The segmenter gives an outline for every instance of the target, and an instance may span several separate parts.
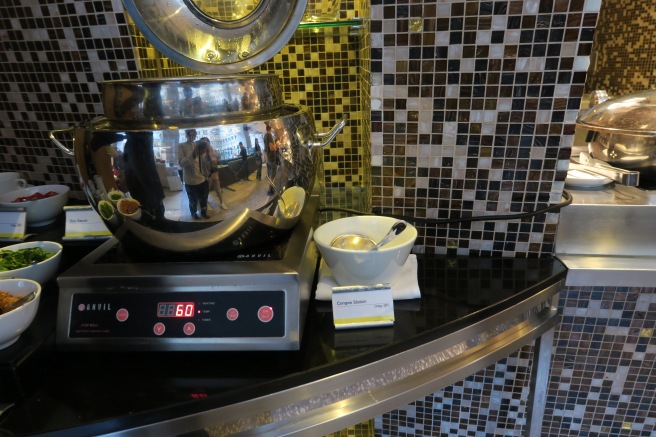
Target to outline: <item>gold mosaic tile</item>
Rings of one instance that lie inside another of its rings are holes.
[[[599,89],[605,90],[612,96],[618,96],[656,87],[656,77],[653,73],[656,69],[656,46],[648,35],[653,35],[656,30],[656,3],[649,1],[624,2],[617,0],[603,0],[598,20],[598,30],[594,35],[590,70],[586,85],[587,92]]]
[[[323,179],[326,186],[348,189],[368,186],[368,168],[362,158],[368,152],[368,137],[359,132],[362,125],[362,100],[359,74],[362,51],[360,43],[364,32],[352,32],[349,27],[323,28],[300,29],[283,49],[270,60],[247,73],[277,74],[281,78],[284,99],[287,103],[308,106],[314,115],[317,132],[321,133],[328,132],[344,114],[349,121],[340,134],[324,149],[325,171]],[[155,55],[139,58],[140,70],[142,77],[171,77],[200,74],[180,66],[160,54]],[[132,23],[130,29],[138,53],[151,53],[155,50]],[[353,3],[343,2],[341,7],[344,18],[351,18],[362,12],[353,9]]]

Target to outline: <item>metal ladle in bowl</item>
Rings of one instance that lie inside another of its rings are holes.
[[[407,225],[405,221],[400,220],[394,223],[386,235],[377,243],[370,237],[360,234],[345,234],[335,237],[331,242],[331,247],[348,250],[374,251],[386,244],[406,229]]]
[[[282,196],[282,193],[279,191],[274,182],[268,175],[265,175],[266,179],[271,188],[274,192],[274,193],[278,198],[281,203],[282,201],[283,211],[285,212],[287,211],[287,207],[285,201]]]

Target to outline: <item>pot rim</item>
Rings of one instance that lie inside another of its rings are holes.
[[[290,118],[305,115],[314,121],[307,106],[303,105],[293,105],[285,104],[269,111],[255,114],[240,113],[231,117],[221,116],[210,116],[193,119],[165,120],[137,120],[133,121],[113,120],[103,116],[97,117],[81,122],[78,126],[93,132],[114,132],[118,131],[145,132],[167,130],[173,130],[196,129],[211,126],[265,122],[272,120]]]
[[[225,76],[198,76],[167,78],[127,79],[106,81],[102,83],[103,104],[104,114],[108,119],[129,123],[149,122],[166,120],[176,123],[190,119],[205,119],[209,117],[223,117],[232,119],[243,114],[262,114],[284,105],[282,88],[278,74],[244,74]]]
[[[217,82],[248,79],[267,78],[273,78],[279,81],[279,75],[274,73],[245,73],[243,74],[207,75],[185,76],[148,78],[128,79],[113,79],[101,81],[101,84],[137,84],[141,83],[146,84],[156,83],[187,82],[205,82],[209,81],[213,82]]]

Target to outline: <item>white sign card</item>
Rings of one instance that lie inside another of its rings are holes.
[[[391,286],[387,284],[376,284],[374,285],[365,285],[332,287],[332,304],[335,329],[343,329],[394,325],[394,307]]]
[[[0,209],[0,240],[21,241],[25,238],[26,226],[26,218],[27,214],[24,208],[17,208],[13,209]]]
[[[64,208],[66,214],[65,231],[64,240],[79,239],[108,238],[112,235],[97,212],[90,206],[68,206]]]

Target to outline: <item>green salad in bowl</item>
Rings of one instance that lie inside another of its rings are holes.
[[[9,250],[0,250],[0,271],[5,271],[14,270],[32,265],[33,264],[43,261],[55,255],[55,253],[45,251],[42,247],[33,247],[31,248],[20,249],[15,251]]]
[[[36,241],[11,245],[0,249],[0,279],[7,278],[15,278],[30,279],[42,284],[50,280],[57,272],[60,262],[63,248],[59,243],[47,241]]]

